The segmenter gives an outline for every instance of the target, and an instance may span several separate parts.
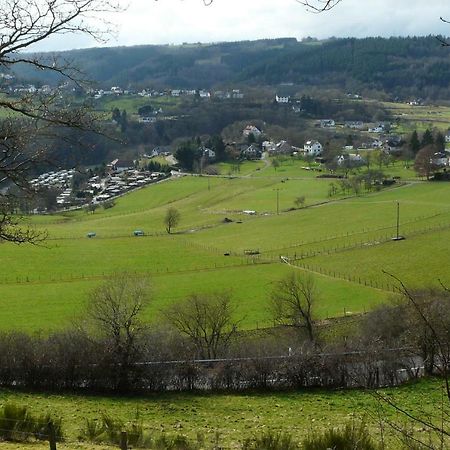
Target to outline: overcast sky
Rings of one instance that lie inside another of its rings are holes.
[[[210,6],[204,6],[203,0],[124,0],[123,3],[129,5],[125,11],[112,15],[110,19],[118,26],[117,36],[108,40],[107,46],[151,44],[179,44],[185,42],[207,42],[249,40],[264,38],[293,37],[300,39],[307,36],[322,38],[331,37],[400,36],[437,34],[450,35],[450,24],[445,24],[440,21],[440,16],[450,17],[450,0],[344,0],[331,11],[319,15],[309,12],[295,0],[214,0]],[[40,45],[39,50],[58,50],[99,46],[100,44],[84,36],[58,36]]]

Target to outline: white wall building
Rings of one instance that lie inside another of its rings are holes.
[[[320,142],[312,140],[308,140],[304,145],[303,150],[306,156],[317,156],[321,154],[323,150],[323,148]]]
[[[290,97],[288,96],[280,96],[276,95],[275,99],[277,103],[279,103],[286,104],[290,102]]]
[[[251,133],[256,138],[260,136],[262,133],[256,126],[252,125],[248,125],[243,131],[243,135],[244,137],[248,137]]]

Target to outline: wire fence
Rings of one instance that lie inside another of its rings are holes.
[[[355,241],[329,237],[299,245],[310,245],[331,243],[335,239],[334,245],[324,245],[296,251],[276,254],[272,254],[255,249],[225,252],[219,248],[187,240],[179,241],[187,248],[195,248],[210,256],[212,255],[217,257],[230,256],[231,258],[222,259],[218,258],[212,262],[205,259],[205,263],[198,262],[197,264],[187,263],[188,267],[175,267],[153,264],[152,269],[133,270],[129,272],[137,275],[153,277],[168,275],[184,275],[192,273],[205,273],[220,270],[229,270],[258,265],[278,264],[283,258],[291,263],[311,271],[335,278],[344,280],[378,289],[395,292],[394,286],[384,283],[380,280],[374,280],[351,274],[325,268],[317,264],[307,263],[303,261],[317,257],[326,256],[359,249],[366,249],[392,242],[393,234],[385,234]],[[102,271],[82,273],[24,274],[13,276],[4,275],[0,277],[0,285],[50,284],[99,280],[115,276],[115,272]],[[406,232],[407,237],[411,237],[450,229],[450,221],[413,229]],[[345,237],[354,235],[346,234]]]

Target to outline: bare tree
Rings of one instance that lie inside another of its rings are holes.
[[[15,186],[28,195],[33,195],[34,189],[27,184],[31,168],[47,162],[49,141],[61,135],[61,130],[67,127],[85,131],[96,129],[98,120],[84,105],[77,107],[61,102],[61,92],[56,88],[51,95],[41,95],[35,92],[1,96],[0,101],[0,109],[3,118],[0,122],[0,199],[1,208],[0,237],[4,240],[20,243],[28,242],[35,243],[46,236],[29,229],[20,229],[18,220],[13,218],[14,206],[14,196],[5,194],[6,189]],[[67,62],[54,56],[46,56],[30,53],[35,45],[53,36],[70,33],[78,33],[87,34],[100,40],[105,38],[111,30],[111,26],[102,20],[103,13],[119,10],[119,4],[111,0],[0,0],[0,64],[3,70],[9,70],[19,64],[39,70],[57,74],[63,82],[80,83],[82,78],[80,72],[76,70]]]
[[[227,350],[233,338],[237,332],[239,322],[234,320],[233,315],[234,311],[231,305],[231,297],[228,292],[203,295],[192,295],[184,301],[175,304],[165,311],[166,318],[178,331],[190,339],[196,350],[200,358],[207,359],[214,359]]]
[[[337,4],[341,2],[341,0],[295,0],[299,3],[307,7],[309,11],[316,12],[322,12],[330,10],[336,6]]]
[[[293,271],[284,278],[278,281],[275,285],[271,293],[272,311],[275,322],[280,325],[293,328],[298,330],[305,329],[309,340],[314,343],[315,337],[315,329],[313,315],[313,306],[316,300],[317,294],[316,284],[314,278],[308,274],[302,274]]]
[[[297,208],[303,208],[305,205],[306,197],[303,195],[302,195],[295,198],[294,203],[295,204]]]
[[[307,7],[309,11],[316,12],[322,12],[327,11],[331,9],[342,1],[340,0],[294,0],[297,2]],[[214,0],[202,0],[206,7],[212,4]]]
[[[442,382],[442,393],[441,400],[436,405],[433,413],[422,411],[413,412],[408,408],[403,406],[398,400],[379,391],[370,392],[379,402],[381,409],[385,406],[389,409],[393,409],[404,419],[400,422],[391,418],[386,414],[383,420],[385,424],[399,434],[401,439],[405,441],[405,447],[412,448],[442,449],[448,448],[450,440],[450,318],[449,310],[450,300],[449,290],[442,284],[442,290],[431,289],[410,290],[397,276],[384,272],[397,282],[399,291],[403,299],[400,310],[398,306],[391,309],[391,322],[400,319],[403,323],[401,340],[420,353],[424,361],[424,367],[426,372],[440,375]],[[416,433],[411,429],[420,427],[421,433]],[[410,428],[405,427],[405,420],[410,424]],[[395,342],[399,342],[397,335]]]
[[[167,210],[165,217],[164,218],[164,223],[168,234],[171,234],[172,229],[177,226],[179,222],[181,217],[180,213],[176,208],[172,207],[171,207]]]
[[[126,273],[113,276],[91,292],[88,305],[86,325],[90,334],[94,336],[101,345],[106,346],[114,371],[117,375],[117,382],[116,387],[120,390],[125,390],[129,387],[130,375],[133,370],[133,363],[137,361],[142,350],[142,339],[146,326],[142,320],[142,313],[144,309],[150,302],[150,287],[148,279]]]
[[[439,167],[434,163],[434,159],[436,158],[435,154],[437,151],[434,145],[431,144],[426,146],[419,150],[416,156],[414,164],[414,169],[418,175],[424,176],[429,180],[431,176]]]

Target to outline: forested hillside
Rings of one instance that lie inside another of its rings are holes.
[[[88,49],[61,53],[62,57],[73,62],[84,70],[90,79],[105,87],[113,85],[136,88],[152,86],[156,88],[208,88],[231,84],[270,85],[289,84],[295,87],[314,86],[343,89],[362,92],[375,91],[394,97],[404,98],[414,96],[429,98],[450,98],[450,90],[448,83],[450,76],[450,50],[441,46],[434,36],[399,38],[331,39],[324,41],[308,39],[298,43],[294,38],[210,44],[187,44],[179,46],[144,46]],[[41,74],[20,72],[20,76],[37,80]]]

